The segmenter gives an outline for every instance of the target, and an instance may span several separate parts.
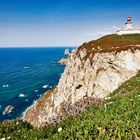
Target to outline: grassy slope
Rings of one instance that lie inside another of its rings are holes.
[[[11,137],[11,139],[18,140],[22,140],[26,139],[30,140],[41,139],[54,139],[58,140],[69,139],[73,140],[78,139],[95,139],[100,140],[104,139],[109,140],[109,139],[114,140],[123,140],[139,139],[140,137],[140,108],[139,110],[140,104],[140,73],[135,77],[133,78],[129,81],[124,84],[117,90],[112,94],[110,99],[103,101],[100,105],[96,106],[92,106],[90,107],[84,112],[78,115],[72,117],[68,117],[62,122],[56,126],[50,126],[41,130],[34,129],[28,124],[19,121],[15,122],[9,122],[1,123],[0,126],[0,138],[3,137]],[[59,128],[62,127],[62,131],[58,133],[58,128]]]
[[[127,50],[128,48],[133,49],[140,49],[140,47],[135,46],[138,45],[140,45],[140,34],[126,35],[121,35],[121,36],[114,34],[110,35],[108,35],[103,37],[96,40],[91,41],[87,43],[85,43],[77,49],[80,50],[84,49],[83,48],[87,50],[88,54],[87,54],[86,58],[92,53],[93,55],[98,52],[119,52],[123,50]]]

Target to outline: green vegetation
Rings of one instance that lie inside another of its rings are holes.
[[[34,128],[28,124],[21,121],[8,122],[4,122],[0,124],[0,138],[6,137],[5,138],[11,137],[10,138],[10,139],[15,140],[32,140],[45,139],[50,140],[48,139],[61,140],[65,139],[74,140],[80,140],[78,139],[85,140],[90,140],[94,139],[99,140],[136,140],[140,139],[140,108],[139,110],[140,104],[140,73],[135,77],[133,78],[129,81],[125,83],[118,89],[113,93],[111,94],[110,98],[106,100],[101,102],[98,106],[93,106],[89,107],[86,111],[75,116],[68,117],[63,121],[55,126],[51,126],[39,130]],[[62,132],[61,130],[60,128],[62,128]],[[59,129],[60,131],[57,130]]]
[[[140,34],[125,35],[121,35],[120,37],[120,35],[112,34],[113,35],[108,35],[96,40],[91,41],[87,43],[85,43],[81,46],[80,46],[78,50],[85,49],[86,49],[88,54],[87,53],[86,59],[91,53],[94,54],[98,52],[116,52],[114,51],[118,52],[123,50],[132,49],[137,49],[135,48],[139,49],[140,47],[139,47],[135,45],[140,45]]]

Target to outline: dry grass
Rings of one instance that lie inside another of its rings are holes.
[[[132,51],[136,49],[140,49],[140,36],[139,34],[129,35],[123,35],[121,36],[113,34],[112,35],[108,35],[101,38],[100,39],[91,41],[87,43],[85,43],[81,46],[79,47],[78,51],[85,49],[86,49],[87,53],[86,57],[84,58],[88,58],[91,54],[94,55],[95,53],[102,52],[100,53],[105,52],[103,53],[108,52],[117,52],[115,53],[122,51],[122,50],[126,50],[131,49]]]

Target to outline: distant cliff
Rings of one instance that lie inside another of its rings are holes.
[[[73,52],[70,57],[64,72],[61,77],[58,84],[55,88],[50,90],[41,97],[34,106],[27,110],[24,116],[24,121],[26,121],[37,127],[41,127],[58,122],[63,119],[64,116],[68,115],[72,115],[84,110],[86,106],[92,104],[96,104],[102,99],[106,97],[123,83],[127,80],[136,75],[140,68],[140,35],[126,35],[122,36],[114,35],[109,35],[93,41],[86,43],[79,47],[77,51]]]

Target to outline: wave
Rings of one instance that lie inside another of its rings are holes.
[[[9,84],[5,84],[1,87],[6,88],[10,87],[9,86]]]
[[[45,89],[50,85],[45,85],[43,86],[41,87]]]
[[[39,90],[37,89],[33,91],[37,93]]]
[[[20,97],[24,97],[26,96],[22,93],[21,93],[17,96]]]
[[[22,67],[25,69],[29,69],[31,67],[27,66]]]

